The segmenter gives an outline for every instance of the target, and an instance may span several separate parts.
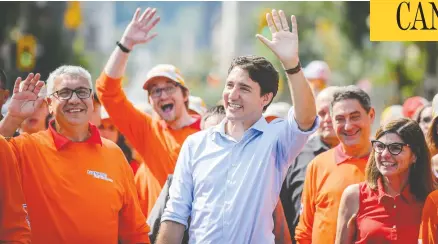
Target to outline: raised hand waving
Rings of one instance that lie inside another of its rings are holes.
[[[156,9],[147,8],[140,16],[140,8],[137,9],[130,23],[125,30],[121,40],[122,44],[127,48],[132,49],[135,45],[140,44],[147,43],[158,35],[156,33],[152,34],[150,32],[156,25],[159,22],[160,18],[159,16],[155,16],[156,12]]]
[[[296,19],[294,15],[291,16],[292,30],[291,32],[285,14],[281,9],[278,13],[275,9],[272,12],[272,18],[270,13],[266,13],[266,18],[270,31],[272,35],[272,40],[270,40],[265,37],[261,35],[257,34],[256,37],[266,45],[279,59],[283,65],[285,69],[290,69],[294,68],[298,65],[299,61],[298,36],[298,31]]]
[[[40,78],[40,74],[36,74],[30,73],[24,81],[22,81],[21,77],[17,77],[14,87],[13,94],[10,104],[8,108],[8,114],[13,117],[23,120],[31,116],[35,111],[42,103],[44,99],[43,97],[38,97],[38,93],[44,85],[44,82],[39,80]]]

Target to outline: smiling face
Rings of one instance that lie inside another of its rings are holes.
[[[387,177],[396,176],[408,176],[410,167],[416,160],[416,156],[407,144],[406,146],[400,136],[394,133],[386,133],[373,143],[374,153],[377,168],[382,175]]]
[[[175,82],[167,78],[163,77],[158,77],[148,82],[149,101],[154,110],[161,118],[167,122],[171,122],[177,120],[182,117],[184,109],[187,109],[184,102],[188,101],[188,94],[184,92],[182,87]]]
[[[230,71],[223,92],[223,100],[227,119],[231,121],[247,121],[256,122],[262,115],[263,109],[272,99],[273,94],[269,93],[261,96],[261,89],[259,84],[251,79],[247,71],[237,66]]]
[[[347,147],[360,147],[367,144],[370,138],[371,128],[374,118],[374,111],[372,107],[368,113],[366,111],[361,105],[358,100],[354,99],[344,99],[336,102],[333,106],[332,116],[333,124],[334,129],[340,141]]]
[[[88,125],[93,113],[93,100],[91,94],[90,82],[84,78],[77,76],[71,76],[67,74],[62,74],[54,80],[53,88],[54,94],[47,99],[49,103],[49,108],[58,123],[71,125],[75,126],[80,125]],[[76,90],[76,93],[72,93],[71,90]]]

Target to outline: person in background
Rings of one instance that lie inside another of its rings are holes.
[[[380,118],[380,125],[382,126],[393,120],[401,118],[404,118],[403,111],[403,107],[400,105],[393,105],[386,107],[383,111]]]
[[[340,87],[331,86],[322,90],[316,97],[316,110],[320,120],[320,124],[317,131],[307,142],[302,150],[288,170],[280,193],[280,197],[284,210],[293,244],[296,243],[294,236],[295,229],[298,224],[301,206],[301,197],[303,189],[307,166],[316,156],[338,145],[339,141],[333,128],[332,118],[331,118],[329,109],[335,93]]]
[[[425,136],[426,136],[430,126],[433,118],[432,115],[433,113],[431,104],[428,104],[419,109],[416,116],[416,121],[420,126]]]
[[[0,70],[0,122],[3,118],[3,114],[1,114],[1,113],[3,106],[6,102],[9,96],[10,92],[7,88],[7,77],[5,73],[1,68]]]
[[[207,112],[207,107],[205,103],[201,97],[190,95],[189,98],[189,104],[188,106],[189,110],[189,114],[201,117]]]
[[[318,93],[329,85],[329,80],[331,75],[331,71],[327,63],[323,61],[319,60],[316,60],[311,62],[305,67],[303,71],[305,76],[309,82],[315,97],[319,94]]]
[[[41,105],[32,115],[32,116],[24,120],[22,124],[20,126],[18,130],[18,134],[29,133],[27,134],[32,134],[37,132],[47,130],[48,126],[47,120],[49,116],[49,110],[48,105],[46,101],[44,101]],[[47,87],[43,86],[40,91],[38,95],[38,97],[46,98],[47,94]],[[25,83],[20,83],[23,84]]]
[[[436,94],[433,99],[432,102],[432,121],[430,126],[426,137],[430,153],[431,153],[432,159],[431,158],[433,172],[438,182],[438,94]]]
[[[419,125],[414,120],[403,118],[391,122],[379,128],[372,143],[373,147],[366,169],[366,181],[351,185],[345,189],[340,202],[337,229],[336,244],[351,243],[390,243],[394,242],[417,243],[419,234],[423,206],[427,196],[434,190],[434,180],[431,172],[430,161],[430,154],[428,150],[424,135]]]
[[[263,114],[268,123],[277,118],[286,119],[287,117],[288,112],[291,106],[289,103],[283,102],[277,102],[270,104],[266,110]]]
[[[32,243],[36,244],[59,243],[69,244],[84,243],[149,243],[148,233],[149,229],[145,221],[145,217],[141,211],[135,188],[133,174],[120,148],[112,142],[100,136],[98,129],[89,122],[93,111],[92,82],[90,73],[79,66],[61,66],[51,73],[47,81],[47,95],[45,99],[54,118],[49,124],[48,130],[30,134],[25,133],[16,137],[10,138],[22,122],[33,114],[44,102],[44,98],[37,96],[44,83],[39,81],[40,75],[29,74],[21,87],[22,79],[17,79],[7,114],[0,124],[0,134],[7,137],[16,159],[22,182],[22,186],[32,227],[31,229]]]
[[[138,170],[136,176],[136,185],[143,213],[147,216],[154,204],[169,174],[173,173],[182,144],[188,136],[200,130],[200,117],[189,115],[189,89],[180,71],[175,66],[168,64],[155,65],[148,73],[142,88],[147,91],[149,102],[157,116],[151,116],[137,109],[127,98],[122,88],[122,78],[125,71],[130,53],[134,47],[147,43],[157,35],[150,32],[160,20],[155,9],[148,8],[141,14],[138,8],[131,19],[115,49],[109,58],[103,71],[96,82],[97,94],[102,104],[106,109],[112,121],[133,147],[142,157],[144,164]],[[147,179],[155,178],[153,182],[158,182],[158,186],[147,184],[138,177],[140,173]]]
[[[414,119],[415,121],[415,115],[417,115],[419,110],[429,103],[430,102],[426,99],[422,97],[418,96],[407,98],[403,104],[403,115],[407,118]]]
[[[92,115],[90,121],[92,124],[98,127],[100,125],[101,121],[102,110],[102,106],[96,93],[94,93],[93,96],[93,108]]]
[[[299,222],[296,228],[295,237],[297,243],[334,243],[336,235],[336,225],[340,200],[344,189],[350,185],[361,182],[365,179],[365,168],[371,148],[371,144],[370,139],[371,129],[375,116],[375,111],[371,104],[370,98],[368,94],[356,86],[341,87],[334,95],[330,107],[330,112],[334,129],[340,142],[339,145],[331,149],[316,156],[309,164],[306,170],[306,174],[302,196],[302,205]]]

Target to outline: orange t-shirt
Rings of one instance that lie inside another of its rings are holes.
[[[101,138],[96,127],[90,124],[91,137],[86,142],[72,142],[55,131],[51,122],[49,129],[31,135],[25,134],[11,139],[10,144],[16,156],[21,174],[23,189],[28,208],[31,225],[32,243],[38,244],[59,243],[67,244],[90,243],[97,244],[120,243],[149,243],[148,233],[149,229],[140,208],[134,184],[132,171],[121,149],[111,141]]]
[[[421,239],[423,244],[438,244],[438,190],[435,190],[427,197],[423,208],[421,225],[420,226],[420,235],[419,239]]]
[[[306,174],[302,196],[302,211],[298,225],[296,228],[295,237],[298,243],[310,243],[319,244],[334,243],[335,241],[337,224],[338,210],[342,194],[347,186],[364,181],[365,175],[365,167],[367,163],[368,157],[358,158],[352,158],[345,154],[341,144],[321,154],[320,154],[309,163]]]
[[[0,136],[0,243],[8,242],[19,243],[31,243],[31,236],[26,210],[25,211],[26,206],[21,186],[17,165],[13,152],[4,137]]]
[[[165,122],[152,117],[149,115],[136,109],[132,103],[127,98],[121,87],[121,79],[114,79],[102,73],[96,82],[96,91],[99,99],[107,111],[114,124],[141,156],[149,171],[138,169],[137,174],[144,174],[136,178],[139,180],[154,176],[159,184],[160,189],[153,185],[149,185],[145,182],[139,182],[136,186],[143,187],[138,190],[143,211],[146,215],[155,203],[156,197],[152,198],[148,198],[150,192],[159,192],[165,183],[169,174],[173,174],[177,159],[183,142],[190,135],[200,130],[199,120],[193,124],[178,130],[173,130],[167,127]],[[153,187],[155,189],[147,189]]]
[[[138,169],[134,179],[136,185],[137,191],[138,196],[140,200],[140,205],[145,216],[149,216],[150,213],[154,206],[156,201],[161,193],[162,187],[157,180],[152,174],[148,167],[145,163],[142,163]]]

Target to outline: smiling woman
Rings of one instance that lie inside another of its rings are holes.
[[[427,196],[433,189],[433,179],[430,162],[430,156],[423,133],[418,123],[409,119],[403,118],[391,122],[381,127],[377,132],[375,138],[372,142],[373,148],[366,169],[366,181],[359,184],[351,185],[344,191],[341,201],[339,212],[336,243],[352,243],[356,242],[365,243],[385,243],[392,240],[403,240],[407,243],[417,243],[423,206]],[[395,218],[393,216],[404,216]]]

